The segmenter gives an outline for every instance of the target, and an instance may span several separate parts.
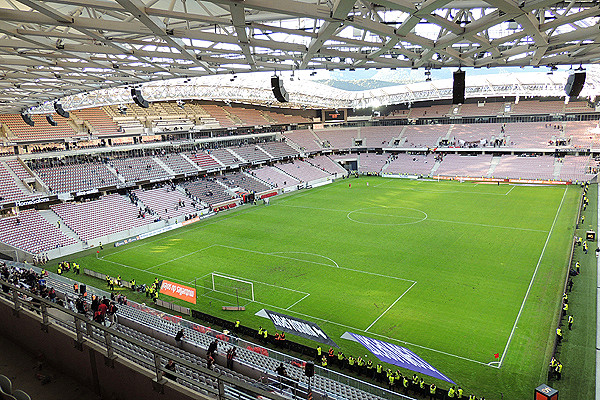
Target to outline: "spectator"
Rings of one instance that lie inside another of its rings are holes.
[[[232,347],[228,350],[227,355],[227,368],[231,370],[233,370],[233,361],[236,355],[236,351],[235,347]]]
[[[185,336],[184,329],[182,329],[176,334],[175,339],[176,343],[178,347],[182,347],[183,339]]]
[[[207,352],[208,355],[214,357],[214,353],[217,349],[218,344],[218,340],[216,338],[209,346]]]
[[[173,360],[171,359],[169,359],[167,365],[166,363],[165,368],[169,371],[176,372],[176,366]],[[172,374],[170,372],[164,371],[163,370],[162,375],[166,378],[175,381],[176,379],[176,377]]]

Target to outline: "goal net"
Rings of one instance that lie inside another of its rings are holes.
[[[215,273],[211,273],[211,281],[210,283],[212,291],[252,301],[254,301],[254,286],[252,282]]]

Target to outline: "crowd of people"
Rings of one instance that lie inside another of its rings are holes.
[[[557,357],[557,347],[562,344],[565,334],[562,327],[566,325],[569,331],[573,331],[574,319],[573,310],[569,308],[569,298],[568,293],[572,292],[575,277],[581,274],[581,263],[577,260],[572,268],[570,268],[566,286],[566,290],[563,294],[561,305],[561,312],[559,324],[556,330],[556,341],[555,350],[548,367],[548,380],[561,380],[562,376],[563,365]],[[583,184],[583,191],[581,205],[581,212],[585,211],[589,203],[587,195],[589,187],[589,183]],[[574,247],[581,247],[584,254],[588,254],[588,242],[581,237],[576,236],[574,242]],[[585,215],[582,214],[579,222],[582,226],[585,221]],[[598,256],[600,252],[600,248],[596,248],[596,255]],[[566,317],[566,324],[563,323]]]
[[[326,353],[321,346],[317,346],[315,361],[323,368],[330,368],[334,365],[342,371],[347,370],[353,374],[363,376],[380,384],[385,384],[391,391],[400,391],[407,395],[412,394],[424,396],[428,396],[432,399],[439,399],[440,393],[445,392],[445,398],[452,399],[486,400],[483,396],[479,398],[472,394],[467,396],[464,391],[460,386],[452,386],[447,390],[439,388],[433,383],[426,383],[424,378],[414,374],[412,376],[407,375],[403,375],[399,369],[393,370],[390,368],[386,368],[380,363],[374,364],[367,354],[363,357],[346,356],[340,349],[336,354],[333,348],[330,347]]]

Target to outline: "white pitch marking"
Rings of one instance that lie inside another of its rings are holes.
[[[544,230],[517,227],[503,226],[488,224],[483,224],[470,222],[458,221],[454,221],[430,218],[426,218],[427,221],[449,223],[468,225],[488,227],[493,228],[506,229],[539,232],[548,233]],[[327,211],[348,212],[347,210],[333,209],[313,207],[304,206],[288,205],[282,205],[280,206],[299,208],[319,210]],[[385,214],[375,213],[371,213],[360,211],[364,209],[359,209],[357,210],[350,211],[350,213],[356,213],[368,215],[386,216]],[[401,218],[413,219],[417,219],[420,217],[402,216],[395,216]],[[370,223],[364,222],[359,222],[366,225]],[[388,207],[380,206],[386,208]],[[350,221],[357,222],[352,220]]]
[[[512,185],[511,189],[506,193],[503,195],[507,196],[516,186],[517,185]]]
[[[123,267],[135,270],[140,272],[149,273],[148,271],[134,267],[124,264],[105,259],[102,259],[103,261],[114,264],[119,265]],[[185,283],[189,283],[178,279],[171,278],[171,277],[159,274],[152,274],[159,277],[160,277],[169,279],[178,282]]]
[[[366,332],[382,317],[402,298],[417,282],[415,281],[412,285],[401,294],[388,308],[363,331]]]
[[[307,294],[299,300],[294,303],[288,307],[287,306],[286,310],[290,310],[290,308],[294,306],[309,296],[311,295],[309,294]]]
[[[148,271],[156,267],[158,267],[169,263],[191,255],[204,250],[209,249],[214,246],[216,245],[212,243],[212,245],[205,247],[187,254],[166,261],[162,263],[160,263],[146,269],[146,271]]]
[[[335,266],[336,268],[340,268],[338,264],[332,259],[328,257],[318,254],[314,253],[304,252],[291,251],[289,252],[277,252],[267,253],[270,254],[274,255],[277,254],[301,254],[312,255],[324,258],[330,261],[336,265],[332,265],[332,267]]]
[[[533,284],[546,249],[550,238],[556,223],[558,216],[563,204],[568,189],[567,185],[564,192],[553,222],[550,230],[548,234],[541,253],[531,279],[523,300],[519,310],[514,324],[511,331],[506,345],[501,357],[497,368],[501,367],[511,341],[523,310]]]
[[[254,280],[244,277],[235,276],[230,274],[226,274],[218,271],[213,271],[214,273],[222,275],[228,277],[242,280],[246,280],[251,282],[260,284],[290,291],[302,294],[309,294],[309,293],[298,290],[288,288],[276,285],[258,281]],[[222,245],[217,245],[220,246]]]
[[[370,332],[367,332],[358,328],[339,323],[310,315],[298,312],[292,310],[288,310],[289,312],[303,317],[320,321],[324,323],[330,323],[334,325],[359,332],[368,333],[373,336],[376,336],[391,341],[407,345],[416,347],[434,352],[466,361],[476,363],[485,366],[492,367],[486,363],[443,351],[397,339],[387,336]],[[254,301],[254,303],[281,310],[287,310],[281,307],[265,303]]]
[[[177,229],[174,233],[168,234],[163,234],[159,235],[156,239],[147,241],[143,240],[138,244],[130,246],[127,246],[121,250],[116,251],[105,255],[106,256],[98,257],[101,259],[126,251],[165,239],[173,236],[177,236],[186,233],[190,231],[194,231],[205,227],[209,225],[215,224],[220,222],[252,211],[260,210],[263,208],[257,207],[251,207],[244,210],[235,210],[238,211],[230,215],[213,220],[208,221],[202,220],[203,223],[191,228],[183,230]]]
[[[410,282],[416,282],[413,280],[398,277],[385,275],[381,274],[343,267],[317,262],[290,257],[287,257],[275,254],[261,252],[259,251],[246,249],[220,244],[215,245],[241,251],[245,251],[258,254],[266,255],[270,255],[276,257],[309,263],[325,266],[333,268],[337,268],[354,272],[363,273],[369,275],[377,276],[387,278],[405,281]],[[244,279],[243,277],[239,279]]]
[[[425,216],[419,219],[419,217],[405,216],[392,215],[376,213],[365,212],[361,210],[372,209],[370,208],[364,208],[351,211],[346,215],[349,220],[353,222],[370,225],[383,226],[398,226],[414,224],[419,223],[426,220],[429,216],[425,212],[420,210],[406,207],[383,207],[386,208],[397,208],[406,209],[423,213]],[[352,219],[350,215],[354,213],[369,215],[373,215],[391,217],[413,219],[417,220],[412,222],[396,223],[387,224],[364,222]]]
[[[502,226],[486,224],[468,222],[456,221],[443,220],[437,219],[433,219],[429,218],[428,221],[459,224],[479,226],[495,228],[503,229],[520,230],[524,231],[541,232],[545,233],[548,231],[535,229],[528,228],[514,227]]]
[[[420,348],[441,354],[486,366],[490,366],[488,364],[461,356],[439,350],[416,344],[400,340],[387,336],[369,332],[369,334],[375,336],[388,340]],[[291,310],[287,310],[291,313],[321,321],[326,322],[349,329],[361,332],[368,333],[358,328],[350,326],[327,320]],[[146,272],[146,271],[120,263],[104,259],[103,261],[111,263],[142,272]],[[254,303],[263,305],[280,310],[286,310],[285,308],[265,303],[254,301]],[[158,276],[182,283],[186,283],[186,282],[167,276],[156,274]],[[220,301],[223,299],[214,298],[203,293],[202,296],[214,299]],[[395,277],[388,277],[390,278],[403,280],[413,282],[413,281]],[[379,275],[387,278],[388,276],[377,274],[372,275]],[[355,271],[358,272],[365,272],[363,271]],[[349,270],[353,269],[343,268]]]

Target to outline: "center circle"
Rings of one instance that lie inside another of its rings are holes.
[[[414,224],[419,223],[427,219],[428,215],[424,211],[407,207],[368,207],[351,211],[347,214],[347,218],[352,221],[358,223],[370,225],[391,226],[396,226]]]

